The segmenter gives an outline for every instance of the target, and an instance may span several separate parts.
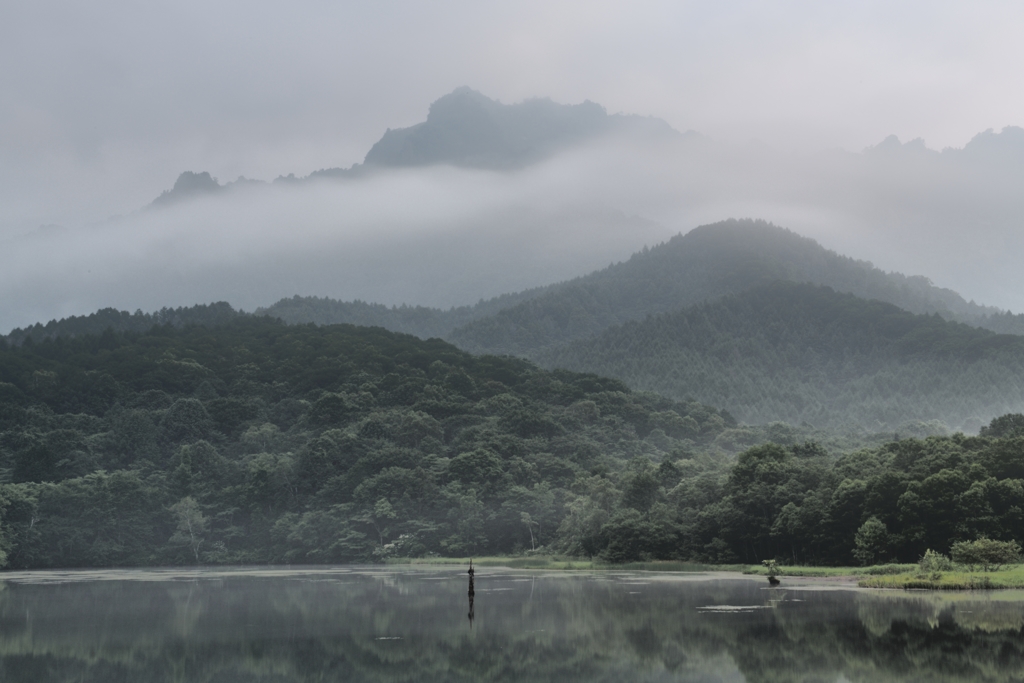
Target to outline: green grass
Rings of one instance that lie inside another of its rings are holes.
[[[861,579],[857,585],[863,587],[878,588],[950,590],[1001,589],[1024,588],[1024,565],[1016,565],[997,571],[986,572],[960,570],[956,571],[924,573],[916,570],[894,575],[872,576]]]

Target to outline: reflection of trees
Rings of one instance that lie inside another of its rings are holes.
[[[759,582],[734,581],[686,583],[612,578],[608,575],[543,577],[528,582],[492,572],[476,576],[476,622],[472,631],[465,627],[466,583],[461,571],[444,581],[437,573],[301,575],[274,579],[242,576],[186,582],[101,581],[42,586],[9,582],[0,594],[0,681],[52,680],[215,681],[253,679],[291,681],[560,681],[592,680],[689,681],[704,680],[791,681],[834,680],[841,674],[852,681],[1014,681],[1024,676],[1024,601],[961,597],[942,599],[846,592],[766,591]],[[740,614],[699,612],[698,606],[764,604],[769,608]]]

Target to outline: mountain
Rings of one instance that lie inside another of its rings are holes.
[[[635,115],[608,114],[604,107],[589,100],[577,105],[558,104],[547,98],[536,98],[513,104],[503,104],[463,85],[430,105],[426,120],[408,128],[388,129],[367,153],[363,163],[347,168],[322,168],[303,178],[290,174],[276,178],[276,183],[296,183],[319,178],[357,178],[377,169],[447,164],[461,167],[500,170],[521,168],[576,145],[607,135],[630,135],[645,138],[679,138],[684,136],[660,119]],[[183,172],[171,188],[152,201],[152,206],[164,206],[188,199],[217,193],[235,185],[259,182],[243,178],[223,186],[207,172]]]
[[[595,372],[621,379],[629,385],[679,399],[694,399],[723,406],[744,422],[761,423],[779,420],[822,427],[857,426],[873,430],[895,429],[901,422],[939,419],[954,427],[972,431],[1000,414],[1024,410],[1024,337],[999,334],[942,319],[938,314],[916,315],[879,300],[866,300],[817,285],[776,282],[677,311],[613,327],[594,338],[572,343],[534,355],[543,366]]]
[[[249,179],[240,176],[237,180],[222,185],[208,172],[199,172],[185,171],[180,174],[171,190],[166,190],[151,202],[150,207],[166,207],[204,197],[215,196],[236,188],[257,185],[266,185],[261,181]]]
[[[1024,318],[970,302],[951,290],[934,287],[926,277],[883,272],[869,263],[841,256],[810,239],[762,220],[730,220],[700,227],[600,271],[540,290],[523,302],[453,330],[447,337],[460,347],[475,352],[508,353],[531,356],[541,350],[594,335],[611,326],[711,300],[777,280],[819,284],[866,299],[882,300],[914,313],[938,313],[942,318],[1024,335]]]
[[[213,195],[222,192],[225,188],[207,172],[198,173],[187,171],[180,174],[171,190],[166,190],[152,202],[152,206],[165,206],[199,197]]]
[[[630,259],[573,280],[481,301],[476,305],[445,310],[423,307],[388,307],[360,302],[341,302],[326,298],[292,297],[256,311],[294,323],[345,323],[375,325],[424,337],[440,336],[471,352],[508,353],[530,356],[544,349],[595,335],[611,326],[703,302],[777,280],[821,284],[868,299],[879,299],[916,313],[937,313],[946,318],[1001,332],[1024,334],[1024,317],[966,301],[954,291],[933,286],[926,277],[886,273],[865,262],[844,257],[790,231],[761,220],[730,220],[700,227],[633,255]]]
[[[982,354],[978,363],[970,359],[980,343],[1013,349],[1022,337],[996,335],[977,326],[1022,330],[1024,317],[977,305],[951,291],[935,287],[925,278],[883,272],[866,263],[843,257],[804,237],[762,221],[733,220],[700,227],[592,274],[574,280],[449,309],[347,302],[315,297],[292,297],[255,312],[296,324],[351,324],[382,327],[427,338],[440,337],[474,353],[503,353],[528,357],[548,367],[569,367],[618,377],[633,387],[659,391],[679,399],[691,397],[726,407],[748,424],[781,420],[823,427],[855,427],[875,432],[915,421],[938,420],[973,431],[985,420],[1020,408],[1018,358],[1008,350]],[[92,333],[105,329],[145,331],[157,324],[218,325],[238,313],[224,304],[145,315],[106,311],[11,332],[10,343]],[[840,346],[806,347],[805,340],[822,337],[818,320],[800,318],[810,307],[805,289],[784,289],[783,282],[823,286],[855,303],[817,302],[821,311],[832,311],[828,329],[859,339],[858,324],[876,331],[875,315],[888,322],[898,317],[913,328],[900,333],[928,341],[913,357],[893,355],[907,344],[904,338],[877,337],[852,350]],[[694,328],[687,348],[676,347],[668,319],[675,315],[690,316],[707,310],[727,321],[720,326]],[[732,297],[761,296],[775,291],[770,308],[776,317],[763,317],[757,310],[736,320],[718,308]],[[741,322],[792,327],[782,337],[794,352],[773,349],[756,327],[734,327]],[[745,361],[719,358],[713,348],[757,349],[744,355]],[[957,396],[958,387],[970,387],[970,395]]]
[[[461,87],[431,104],[426,121],[408,128],[388,130],[366,155],[364,165],[368,167],[405,167],[443,164],[492,169],[516,168],[536,162],[564,148],[610,133],[634,133],[656,136],[680,136],[668,124],[659,119],[617,114],[609,116],[602,106],[589,101],[576,105],[562,105],[543,97],[509,105],[499,103],[467,87]]]
[[[1007,126],[999,132],[990,129],[976,135],[962,148],[947,148],[940,151],[928,149],[920,138],[903,143],[894,135],[889,136],[877,145],[867,148],[864,152],[869,160],[883,160],[890,161],[902,159],[908,161],[925,158],[948,166],[959,165],[964,166],[977,165],[998,168],[1008,171],[1024,169],[1024,128],[1016,126]]]

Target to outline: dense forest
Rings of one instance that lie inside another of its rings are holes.
[[[630,386],[678,398],[689,397],[726,408],[745,423],[763,423],[779,420],[828,427],[856,425],[875,431],[894,428],[907,421],[936,419],[971,433],[997,415],[1024,410],[1024,336],[997,334],[930,315],[914,315],[885,302],[865,300],[824,287],[777,282],[712,302],[609,329],[595,339],[580,341],[535,356],[541,365],[596,372],[623,380]]]
[[[964,325],[1011,333],[1024,332],[1024,316],[968,303],[954,292],[935,287],[924,278],[885,272],[826,250],[817,243],[763,221],[733,220],[698,228],[598,272],[567,282],[444,310],[420,306],[389,307],[373,303],[295,296],[254,312],[293,323],[374,325],[424,338],[442,338],[469,352],[511,354],[528,358],[548,368],[564,367],[617,377],[632,388],[656,391],[677,399],[691,398],[728,409],[746,423],[764,423],[778,420],[824,428],[892,430],[906,422],[936,421],[971,432],[995,416],[1024,409],[1020,367],[1020,344]],[[7,338],[10,344],[113,331],[145,332],[155,323],[214,325],[244,314],[223,303],[131,315],[110,309],[12,331]],[[827,301],[823,294],[808,302],[807,289],[776,284],[812,282],[852,296]]]
[[[997,540],[1022,537],[1024,417],[996,419],[981,435],[819,445],[785,424],[743,428],[728,413],[702,404],[631,391],[617,380],[565,371],[545,371],[522,359],[469,355],[442,341],[353,326],[289,326],[271,319],[243,316],[216,327],[159,325],[145,333],[113,331],[0,348],[0,537],[10,567],[362,561],[433,554],[460,556],[549,550],[615,561],[654,557],[751,562],[774,556],[813,564],[896,559],[914,561],[927,547],[946,552],[951,542],[984,534]]]
[[[509,552],[552,539],[563,517],[564,499],[576,478],[614,473],[635,455],[659,449],[643,439],[654,433],[664,448],[709,443],[735,421],[712,408],[629,391],[621,383],[588,375],[545,372],[520,359],[470,356],[439,340],[425,341],[375,328],[290,326],[265,318],[244,317],[219,327],[162,325],[146,333],[114,333],[25,343],[0,351],[0,465],[3,475],[3,539],[11,566],[85,566],[193,562],[256,562],[367,559],[393,554]]]
[[[979,326],[994,326],[1001,332],[1024,333],[1024,315],[1013,315],[969,302],[951,290],[935,287],[927,278],[884,272],[866,262],[853,260],[826,249],[813,240],[761,220],[731,220],[699,227],[598,272],[540,290],[531,298],[458,328],[446,338],[472,352],[509,353],[527,356],[571,341],[594,336],[608,327],[706,302],[776,281],[824,285],[863,298],[887,302],[914,313],[939,313],[943,318]]]

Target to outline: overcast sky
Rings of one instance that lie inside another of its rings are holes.
[[[357,162],[388,127],[404,127],[424,119],[429,102],[463,84],[508,103],[543,95],[568,104],[590,99],[614,111],[656,115],[681,130],[693,129],[726,142],[758,141],[804,153],[832,147],[859,150],[893,133],[904,140],[923,137],[930,148],[960,147],[981,130],[1023,124],[1024,2],[694,2],[647,0],[495,3],[463,0],[420,2],[296,0],[292,2],[183,0],[159,4],[108,0],[94,2],[37,0],[3,3],[0,24],[0,231],[26,230],[40,224],[89,222],[138,208],[171,185],[181,170],[208,170],[225,182],[241,175],[264,179]]]

